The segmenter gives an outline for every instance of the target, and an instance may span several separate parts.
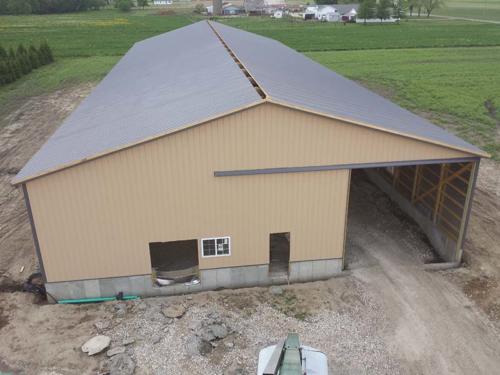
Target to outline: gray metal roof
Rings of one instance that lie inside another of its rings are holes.
[[[136,43],[92,92],[63,123],[47,142],[22,169],[15,178],[14,182],[75,162],[181,128],[262,100],[206,22],[200,22]]]
[[[353,4],[335,4],[333,5],[338,11],[341,15],[343,15],[349,12],[353,9],[357,11],[358,11],[359,7],[359,4],[351,3]]]
[[[14,178],[15,183],[106,153],[207,120],[258,102],[262,99],[206,22],[202,21],[137,43],[129,51]],[[329,115],[366,123],[391,131],[419,137],[467,150],[475,154],[482,154],[481,150],[355,83],[343,77],[276,41],[217,23],[211,22],[213,26],[270,98],[274,101]]]
[[[211,23],[235,54],[245,66],[260,86],[272,99],[309,110],[373,125],[392,131],[422,138],[469,150],[473,153],[481,153],[480,149],[472,145],[424,119],[404,109],[358,84],[338,74],[277,41],[217,23]]]

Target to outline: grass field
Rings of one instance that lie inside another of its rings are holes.
[[[441,15],[477,19],[481,19],[495,21],[500,21],[500,0],[451,0],[446,2],[446,6],[441,9],[438,9],[433,12],[434,15]]]
[[[429,118],[464,138],[483,146],[485,150],[498,156],[500,152],[499,141],[500,113],[491,113],[491,108],[500,106],[500,47],[486,47],[484,48],[446,48],[355,51],[313,52],[306,54],[324,65],[333,69],[349,78],[354,79],[389,96],[400,105]]]
[[[462,21],[428,20],[403,22],[399,25],[347,25],[281,20],[257,17],[220,19],[222,22],[279,40],[293,48],[306,53],[313,59],[390,97],[405,107],[429,117],[489,151],[496,157],[500,157],[500,109],[500,65],[500,29],[498,25]],[[57,62],[30,74],[13,84],[0,88],[0,113],[7,111],[19,101],[30,95],[37,95],[80,82],[97,81],[105,75],[118,60],[136,41],[186,25],[198,19],[187,9],[180,9],[175,15],[161,16],[155,10],[137,11],[122,13],[114,10],[60,15],[32,16],[0,16],[0,44],[6,46],[47,40],[53,49]]]

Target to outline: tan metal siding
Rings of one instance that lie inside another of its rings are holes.
[[[345,163],[444,158],[469,156],[463,153],[270,104],[266,104],[180,132],[30,181],[27,185],[48,281],[58,281],[151,273],[148,242],[180,240],[227,235],[231,236],[232,256],[200,259],[200,269],[268,263],[270,233],[291,231],[291,260],[342,258],[343,248],[348,171],[341,171],[215,178],[212,173],[216,170],[246,169]]]

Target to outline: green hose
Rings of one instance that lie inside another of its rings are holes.
[[[72,299],[66,299],[57,301],[58,304],[74,304],[93,303],[110,301],[114,301],[118,299],[115,297],[96,297],[98,298],[94,298]],[[138,296],[131,295],[129,296],[123,296],[122,300],[133,300],[141,298]]]

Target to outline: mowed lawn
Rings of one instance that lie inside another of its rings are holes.
[[[224,23],[276,39],[308,55],[319,62],[388,96],[403,106],[430,118],[499,157],[500,109],[500,29],[498,25],[460,21],[424,20],[403,22],[399,25],[349,25],[281,20],[259,17],[244,17],[218,20]],[[0,16],[0,44],[9,47],[21,42],[26,44],[46,39],[53,49],[56,59],[55,63],[37,70],[13,84],[0,88],[0,116],[28,96],[40,94],[73,84],[100,80],[135,42],[183,26],[200,19],[187,9],[181,10],[172,15],[159,15],[157,10],[137,10],[127,13],[110,10],[72,14],[37,16]]]

